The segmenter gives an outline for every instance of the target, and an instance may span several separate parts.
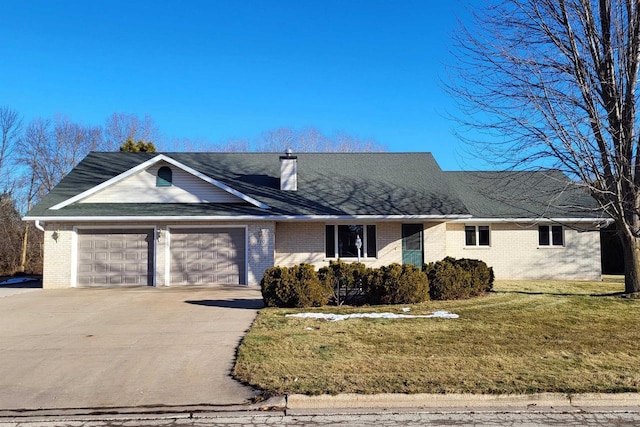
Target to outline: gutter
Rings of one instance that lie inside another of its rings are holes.
[[[450,222],[456,223],[597,223],[604,227],[611,225],[615,221],[611,218],[470,218],[468,219],[457,219]]]
[[[158,221],[244,221],[250,220],[273,221],[327,221],[350,220],[384,220],[395,221],[418,220],[464,220],[472,217],[469,215],[275,215],[271,216],[255,215],[231,215],[227,216],[100,216],[86,217],[64,216],[50,216],[24,217],[22,220],[70,222],[95,222],[118,221],[143,222]]]

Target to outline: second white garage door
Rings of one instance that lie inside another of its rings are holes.
[[[170,228],[170,285],[246,284],[246,241],[244,228],[181,229],[177,228]]]

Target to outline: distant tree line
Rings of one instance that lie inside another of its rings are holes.
[[[102,126],[80,123],[61,115],[50,118],[36,118],[27,122],[19,112],[9,106],[0,106],[0,275],[11,275],[19,272],[42,273],[42,233],[30,222],[23,222],[21,218],[40,198],[46,194],[81,160],[91,151],[153,152],[160,151],[244,152],[251,151],[284,152],[288,147],[297,152],[384,151],[384,147],[372,139],[365,139],[343,133],[327,135],[315,128],[294,129],[290,128],[277,128],[263,132],[256,138],[231,138],[217,142],[184,138],[167,139],[151,117],[115,112],[108,117]]]

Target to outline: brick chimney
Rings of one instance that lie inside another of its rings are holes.
[[[281,168],[280,185],[281,190],[286,191],[297,191],[297,156],[293,156],[291,148],[287,150],[284,156],[280,156],[280,164]]]

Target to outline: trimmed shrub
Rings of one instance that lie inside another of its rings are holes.
[[[317,273],[312,265],[308,264],[300,264],[290,268],[286,267],[273,267],[268,269],[265,273],[261,281],[261,289],[265,306],[270,307],[279,307],[296,308],[327,305],[332,292],[332,288],[326,286],[320,281]]]
[[[371,304],[408,304],[424,302],[429,299],[429,282],[426,275],[418,268],[413,265],[409,264],[402,265],[395,263],[381,268],[369,270],[363,281],[365,298]]]
[[[333,295],[330,301],[337,305],[346,303],[352,305],[363,303],[363,282],[368,270],[366,266],[362,263],[347,263],[341,260],[336,261],[330,261],[329,266],[320,268],[318,272],[319,278],[324,287],[333,289]]]
[[[427,264],[424,268],[429,279],[431,299],[438,300],[466,299],[484,294],[492,289],[494,279],[493,270],[482,261],[469,259],[460,259],[458,260],[448,257],[439,262]]]
[[[455,264],[470,272],[471,276],[473,292],[476,296],[484,293],[489,292],[493,289],[494,277],[493,269],[484,262],[479,260],[462,258],[462,259],[455,260]]]

